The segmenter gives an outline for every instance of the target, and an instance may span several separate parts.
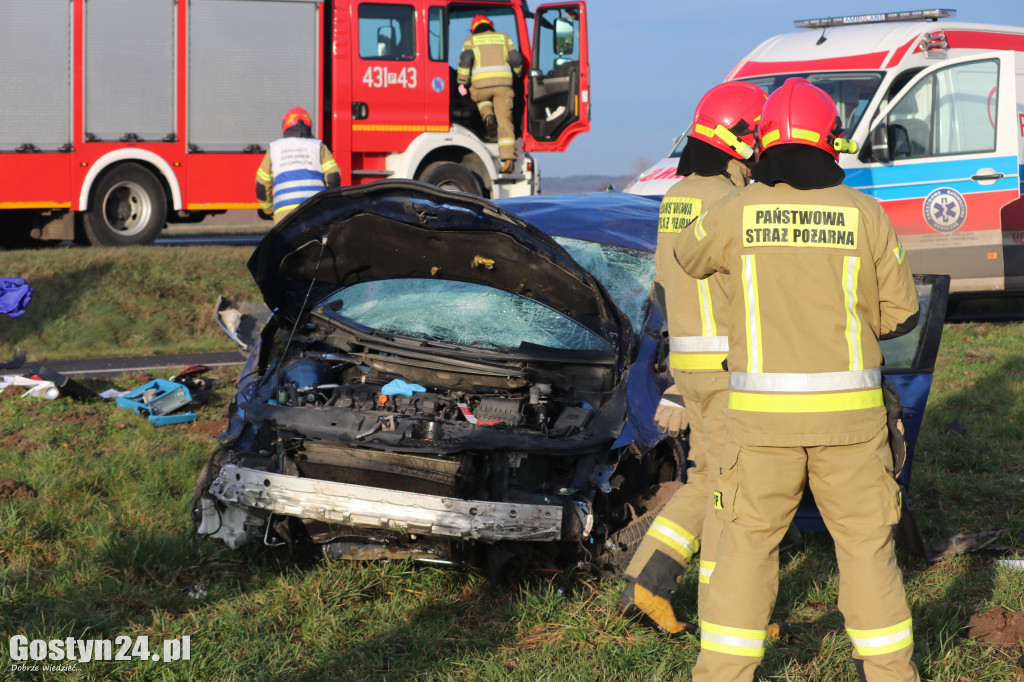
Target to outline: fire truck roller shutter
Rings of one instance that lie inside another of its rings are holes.
[[[149,244],[153,242],[166,224],[167,210],[167,198],[162,184],[155,174],[142,165],[128,162],[113,167],[104,173],[95,184],[92,192],[88,210],[83,217],[83,227],[90,244],[97,246],[123,246]]]
[[[437,161],[427,166],[417,179],[444,189],[460,191],[471,194],[482,196],[483,192],[480,180],[474,173],[459,163],[448,161]]]

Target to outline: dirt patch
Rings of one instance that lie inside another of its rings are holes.
[[[0,479],[0,500],[17,499],[23,499],[31,497],[35,497],[37,493],[26,485],[17,483],[14,479]]]
[[[19,397],[27,390],[25,386],[10,385],[5,387],[0,392],[0,397]]]
[[[228,421],[227,417],[212,421],[199,421],[193,422],[188,425],[188,430],[197,433],[214,437],[218,436],[226,430]]]
[[[34,451],[42,447],[40,444],[17,433],[13,433],[4,437],[0,442],[0,447],[23,453]]]
[[[998,606],[994,606],[987,612],[971,616],[967,622],[967,637],[999,646],[1017,646],[1024,637],[1024,612],[1012,612]]]

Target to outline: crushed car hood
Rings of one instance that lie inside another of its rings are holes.
[[[415,181],[389,180],[366,185],[326,190],[315,196],[269,232],[251,256],[248,266],[268,305],[277,315],[292,322],[314,303],[342,286],[384,279],[435,278],[475,283],[527,297],[558,311],[606,340],[618,354],[629,348],[632,332],[628,321],[596,279],[576,263],[557,243],[537,228],[480,197],[444,190]]]

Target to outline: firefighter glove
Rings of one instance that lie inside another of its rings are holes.
[[[684,405],[683,399],[677,387],[673,385],[664,391],[658,404],[654,417],[655,424],[659,431],[674,437],[680,435],[689,425],[687,411]]]
[[[463,96],[467,95],[468,91],[465,85],[463,84],[459,84],[458,89],[459,93]]]

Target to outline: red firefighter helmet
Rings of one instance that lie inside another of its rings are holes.
[[[471,24],[471,33],[475,33],[477,29],[481,24],[489,25],[492,31],[494,27],[490,19],[486,15],[478,14],[473,17]]]
[[[303,123],[312,129],[311,118],[306,110],[301,107],[294,107],[284,114],[282,121],[282,132],[296,124]]]
[[[714,87],[703,96],[696,108],[691,129],[687,136],[706,142],[740,160],[755,160],[756,133],[761,117],[761,111],[768,96],[761,87],[742,81],[730,81]]]
[[[857,143],[842,138],[844,131],[833,100],[827,93],[803,78],[788,78],[768,99],[764,106],[760,130],[762,148],[766,150],[772,147],[784,144],[802,144],[815,147],[827,152],[837,159],[840,152],[853,153],[857,151]]]

